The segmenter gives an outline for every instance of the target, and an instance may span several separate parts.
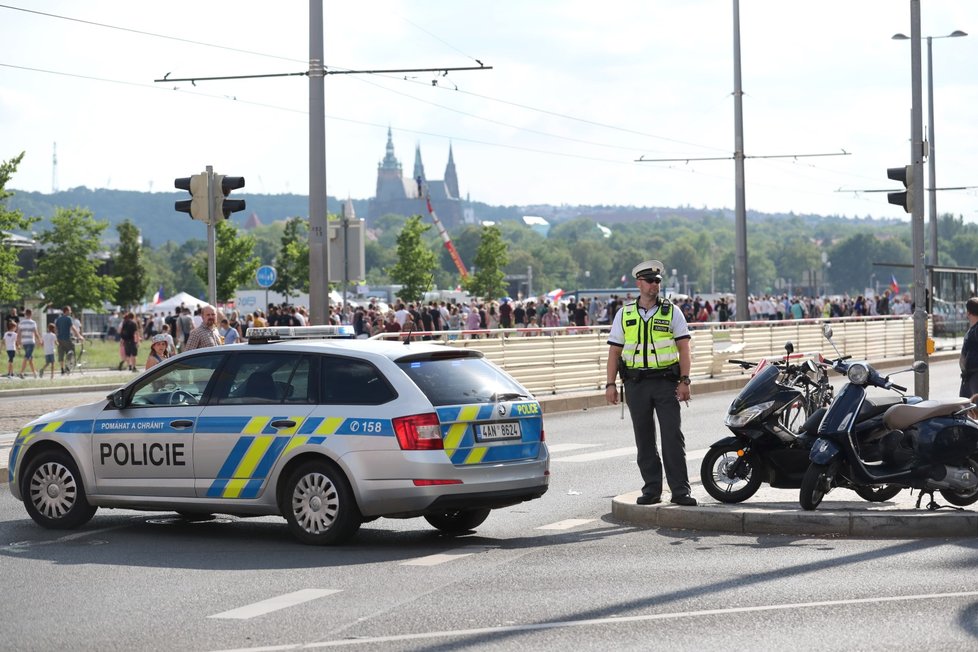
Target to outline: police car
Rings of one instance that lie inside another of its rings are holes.
[[[97,403],[50,413],[31,422],[18,433],[10,454],[9,487],[37,523],[48,528],[75,528],[91,520],[98,507],[177,512],[190,518],[214,513],[284,516],[292,533],[303,543],[321,545],[349,541],[363,522],[379,517],[423,517],[434,527],[447,532],[469,531],[484,522],[491,510],[541,497],[548,489],[549,463],[540,404],[521,385],[477,351],[428,343],[341,339],[352,337],[352,327],[250,328],[247,345],[193,350],[164,361]]]

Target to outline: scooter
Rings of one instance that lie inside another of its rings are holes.
[[[917,507],[926,492],[930,494],[929,509],[938,509],[933,495],[936,490],[952,505],[965,506],[978,502],[978,424],[966,415],[974,406],[969,399],[930,400],[912,404],[899,404],[889,408],[883,415],[884,428],[873,432],[858,431],[856,417],[867,401],[867,388],[873,387],[891,390],[902,395],[908,390],[879,373],[865,361],[840,361],[833,364],[835,370],[846,375],[848,381],[827,411],[818,428],[818,438],[812,446],[809,466],[802,480],[799,497],[801,506],[808,511],[816,509],[826,494],[836,487],[858,489],[883,484],[920,490]],[[918,360],[911,368],[916,373],[926,373],[927,363]],[[831,343],[831,327],[825,326],[824,333]]]
[[[808,359],[798,364],[792,363],[794,347],[789,341],[785,346],[786,354],[783,359],[756,363],[739,360],[729,361],[745,369],[756,368],[752,378],[731,403],[724,423],[734,434],[714,442],[702,460],[700,472],[704,488],[716,500],[727,503],[739,503],[752,497],[764,482],[775,488],[799,489],[809,464],[810,449],[816,438],[817,427],[833,398],[833,389],[828,379],[827,368],[848,358],[831,361]],[[861,428],[875,431],[881,427],[882,414],[893,405],[905,400],[886,398],[881,400],[867,401],[857,418]],[[866,486],[856,490],[867,501],[888,501],[900,491],[900,487]]]

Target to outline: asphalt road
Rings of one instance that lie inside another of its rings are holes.
[[[101,510],[88,525],[71,533],[37,528],[4,487],[0,487],[0,560],[6,592],[3,649],[155,650],[282,649],[341,647],[369,650],[698,650],[721,648],[852,650],[968,649],[978,641],[978,590],[971,578],[978,561],[978,541],[972,539],[868,540],[809,537],[725,535],[676,530],[645,529],[613,522],[609,517],[611,497],[639,487],[629,422],[612,407],[547,416],[545,432],[553,454],[551,490],[541,499],[495,512],[475,533],[457,537],[442,536],[421,519],[368,522],[349,546],[320,549],[296,544],[279,518],[223,518],[192,524],[172,514]],[[704,447],[723,434],[722,414],[733,393],[696,396],[684,416],[693,478]],[[953,395],[941,386],[957,375],[935,367],[932,396]]]

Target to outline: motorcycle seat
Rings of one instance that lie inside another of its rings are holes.
[[[857,420],[864,421],[876,416],[885,413],[891,406],[902,404],[904,397],[889,396],[884,397],[879,397],[867,398],[860,410]]]
[[[959,398],[950,400],[927,400],[911,405],[894,405],[887,410],[884,415],[884,423],[890,430],[903,430],[915,424],[930,418],[952,415],[970,406],[970,399]]]

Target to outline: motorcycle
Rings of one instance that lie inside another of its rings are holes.
[[[868,400],[866,388],[873,387],[893,391],[902,396],[908,390],[879,373],[866,361],[839,361],[832,365],[835,370],[846,375],[849,379],[823,417],[810,453],[810,464],[802,480],[799,497],[801,505],[806,510],[815,510],[827,493],[837,486],[857,490],[882,484],[920,490],[917,507],[925,492],[930,494],[929,509],[937,509],[933,495],[936,490],[952,505],[965,506],[978,502],[978,424],[969,418],[967,412],[974,406],[969,399],[934,400],[894,405],[883,414],[883,428],[870,431],[858,429],[856,417]],[[922,360],[912,365],[913,372],[924,373],[928,367]],[[831,327],[825,326],[825,336],[831,342]]]
[[[847,358],[831,361],[809,359],[797,364],[792,363],[794,348],[789,341],[785,346],[786,354],[783,359],[756,363],[740,360],[730,360],[744,369],[756,368],[752,378],[731,403],[724,423],[733,434],[713,443],[702,461],[700,473],[704,488],[716,500],[726,503],[739,503],[752,497],[764,482],[775,488],[799,489],[809,464],[810,449],[815,440],[818,425],[833,399],[833,389],[828,379],[827,368]],[[861,428],[880,429],[883,412],[902,399],[886,399],[867,402],[857,418]],[[859,495],[867,501],[888,501],[900,491],[900,487],[867,486],[856,489]]]

